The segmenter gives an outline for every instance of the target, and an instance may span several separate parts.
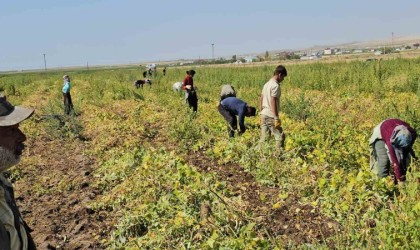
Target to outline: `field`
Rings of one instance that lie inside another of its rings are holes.
[[[262,86],[272,75],[275,65],[261,65],[250,67],[196,67],[195,84],[198,88],[199,110],[197,115],[192,114],[183,102],[183,94],[172,92],[172,84],[183,79],[187,68],[168,68],[166,76],[159,74],[153,78],[153,86],[135,90],[132,81],[141,78],[140,68],[9,74],[0,75],[0,87],[12,103],[34,107],[37,114],[20,125],[28,137],[24,160],[11,173],[23,217],[34,230],[33,235],[40,248],[87,249],[91,248],[130,249],[420,249],[420,161],[413,162],[406,186],[398,188],[388,179],[377,179],[370,173],[368,140],[375,125],[386,118],[395,117],[405,120],[419,132],[420,122],[420,58],[403,58],[369,62],[355,61],[320,63],[286,64],[288,75],[282,84],[281,113],[283,127],[287,135],[285,150],[280,158],[274,157],[274,140],[262,146],[258,144],[260,133],[258,116],[245,119],[248,131],[241,137],[228,139],[224,120],[217,110],[221,84],[228,83],[234,85],[240,98],[257,107]],[[63,116],[61,89],[63,73],[72,76],[72,95],[75,106],[75,116]],[[413,148],[419,154],[419,142]]]

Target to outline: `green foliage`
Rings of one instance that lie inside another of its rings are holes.
[[[53,139],[71,143],[72,139],[85,139],[90,148],[87,154],[96,159],[93,183],[104,193],[91,205],[96,209],[106,209],[114,212],[119,220],[105,245],[111,249],[277,249],[292,248],[385,249],[415,249],[419,247],[419,164],[414,162],[405,188],[399,188],[387,179],[378,180],[368,169],[368,140],[374,126],[384,119],[397,116],[419,129],[420,58],[388,60],[297,64],[287,65],[288,76],[282,84],[282,93],[280,105],[282,126],[286,134],[285,147],[280,157],[276,157],[273,138],[263,144],[259,142],[260,131],[258,117],[245,119],[247,130],[242,136],[228,139],[226,129],[226,123],[217,110],[220,88],[225,83],[233,84],[239,97],[252,106],[258,107],[262,85],[272,76],[275,65],[222,67],[197,67],[194,82],[198,89],[198,113],[194,114],[183,102],[183,94],[172,92],[172,84],[183,79],[188,68],[169,67],[166,75],[153,76],[153,85],[137,90],[133,88],[133,80],[141,78],[142,70],[129,68],[65,72],[72,76],[72,95],[75,106],[75,115],[62,116],[61,77],[64,72],[15,74],[1,76],[0,89],[10,95],[14,103],[29,105],[36,108],[35,123],[27,129],[35,137],[41,128]],[[276,188],[283,195],[296,197],[298,203],[310,203],[341,224],[340,233],[313,245],[287,242],[281,236],[271,237],[261,232],[257,219],[260,215],[251,211],[245,215],[239,211],[244,200],[233,195],[232,187],[209,168],[237,163],[261,185]],[[202,207],[209,207],[211,211],[203,218]],[[413,147],[418,153],[419,147],[417,142]]]

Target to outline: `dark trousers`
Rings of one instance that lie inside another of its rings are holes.
[[[70,93],[63,93],[64,108],[65,114],[69,115],[70,113],[73,109],[73,105]]]
[[[231,111],[221,104],[219,104],[218,109],[219,112],[224,118],[227,122],[228,123],[227,128],[228,133],[229,137],[234,137],[234,132],[237,128],[237,119],[235,114]]]
[[[198,108],[198,100],[197,95],[195,91],[189,91],[187,92],[188,94],[187,101],[189,105],[190,108],[193,108],[193,111],[196,112],[197,112]]]

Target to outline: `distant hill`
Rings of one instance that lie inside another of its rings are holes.
[[[308,48],[302,49],[300,50],[306,50],[311,49],[315,50],[329,48],[364,48],[373,47],[373,48],[385,46],[396,46],[407,45],[412,46],[412,44],[416,43],[420,43],[420,35],[416,35],[418,36],[398,36],[400,37],[394,36],[393,40],[391,37],[388,39],[379,40],[361,41],[357,41],[346,43],[340,44],[320,45],[316,45]]]
[[[275,50],[269,51],[270,54],[274,54],[289,51],[289,52],[294,51],[294,52],[299,51],[307,51],[311,50],[313,51],[322,50],[326,48],[358,49],[359,48],[374,48],[386,46],[388,47],[393,46],[398,46],[407,45],[411,46],[415,43],[420,43],[420,35],[415,36],[394,36],[393,40],[392,38],[380,40],[360,41],[355,41],[346,43],[338,44],[315,45],[310,47],[297,49],[279,50]],[[262,51],[257,53],[250,53],[239,55],[240,56],[264,56],[265,52],[266,51]]]

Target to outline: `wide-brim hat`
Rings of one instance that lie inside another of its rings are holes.
[[[34,109],[18,106],[14,106],[10,103],[7,101],[5,96],[0,96],[0,126],[10,126],[15,125],[27,119],[34,113]]]

